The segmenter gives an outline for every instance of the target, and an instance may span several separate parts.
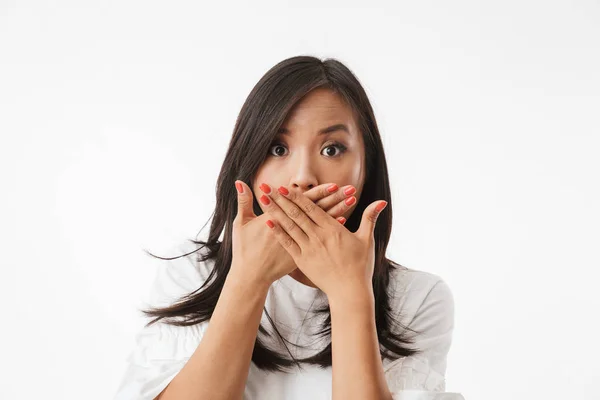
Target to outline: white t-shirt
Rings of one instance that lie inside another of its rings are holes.
[[[395,316],[406,326],[424,333],[415,337],[415,346],[425,351],[415,356],[383,361],[386,380],[395,400],[465,400],[461,394],[445,392],[445,377],[447,355],[450,349],[454,322],[454,301],[450,288],[440,277],[430,273],[397,266],[390,277],[391,306]],[[127,359],[128,364],[114,400],[152,400],[161,392],[184,366],[195,350],[211,320],[189,327],[180,327],[158,322],[148,327],[143,327],[136,336],[136,345]],[[306,349],[287,344],[294,357],[305,357],[316,353],[326,345],[327,338],[320,340],[309,334],[318,331],[325,315],[311,314],[310,310],[327,303],[327,297],[321,290],[305,285],[287,275],[271,285],[264,305],[283,337],[292,342],[311,347]],[[244,393],[244,400],[330,400],[332,395],[332,367],[322,369],[315,365],[302,364],[303,370],[296,368],[290,372],[264,372],[251,363]],[[145,304],[155,306],[165,306],[200,287],[207,279],[215,260],[196,262],[198,254],[206,254],[207,249],[203,248],[197,252],[171,261],[159,260],[158,272]],[[258,331],[259,337],[271,348],[284,354],[288,353],[275,334],[272,339]],[[170,257],[186,254],[201,246],[187,242],[166,255]],[[272,327],[263,311],[261,325],[272,333]]]

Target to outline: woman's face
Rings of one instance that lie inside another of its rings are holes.
[[[259,197],[263,194],[259,187],[262,183],[266,183],[276,190],[281,185],[304,191],[325,183],[336,183],[340,188],[346,185],[353,185],[357,190],[354,195],[359,202],[364,183],[365,159],[364,139],[358,128],[351,108],[346,105],[340,97],[327,89],[320,88],[310,92],[295,105],[288,115],[270,149],[266,159],[258,170],[256,177],[252,184],[252,189],[255,196]],[[324,134],[318,134],[321,130],[339,124],[344,125],[348,130],[336,129]],[[355,207],[342,215],[348,220]]]

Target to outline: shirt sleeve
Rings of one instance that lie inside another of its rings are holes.
[[[431,396],[436,393],[441,393],[445,391],[445,376],[447,357],[451,344],[454,324],[454,298],[448,285],[442,279],[438,279],[421,303],[408,327],[417,331],[414,346],[421,350],[419,354],[407,357],[402,357],[388,364],[384,369],[386,379],[394,400],[423,399],[439,399]],[[447,400],[462,399],[462,396],[458,397],[438,397]],[[432,393],[430,397],[426,397],[427,392]],[[425,397],[413,397],[418,394]]]
[[[393,400],[466,400],[461,393],[447,392],[437,392],[417,390],[404,390],[399,392],[393,396]]]
[[[116,393],[114,400],[152,400],[161,393],[187,362],[197,347],[206,330],[208,321],[196,325],[183,327],[167,324],[161,320],[147,327],[143,327],[135,336],[135,346],[127,358],[127,365]],[[155,280],[146,298],[146,306],[161,307],[172,304],[184,294],[188,294],[200,287],[206,278],[207,271],[202,270],[206,265],[201,262],[199,266],[194,262],[197,252],[190,255],[168,261],[160,260]],[[178,247],[178,255],[189,253],[189,249]]]

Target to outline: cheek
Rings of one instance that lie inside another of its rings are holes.
[[[354,185],[357,189],[357,195],[359,195],[361,191],[364,184],[363,179],[364,181],[364,170],[362,162],[357,158],[349,161],[343,168],[338,169],[335,173],[338,177],[338,179],[344,182],[344,184],[350,184]]]
[[[272,180],[273,175],[269,171],[269,167],[262,166],[257,172],[251,187],[252,187],[254,194],[258,193],[262,196],[262,191],[260,190],[260,186],[263,182],[269,184]]]
[[[358,185],[362,186],[362,182],[363,176],[365,170],[363,162],[360,158],[357,158],[352,164],[351,170],[352,180],[356,182],[356,185]]]

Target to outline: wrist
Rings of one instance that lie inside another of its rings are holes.
[[[331,309],[338,308],[356,309],[368,307],[374,307],[374,293],[372,285],[370,284],[361,284],[345,285],[335,292],[327,294],[329,303]]]
[[[264,279],[259,277],[253,276],[247,273],[241,272],[244,269],[232,266],[226,278],[226,282],[230,285],[251,288],[255,291],[259,293],[263,292],[267,293],[271,285],[271,283]]]

